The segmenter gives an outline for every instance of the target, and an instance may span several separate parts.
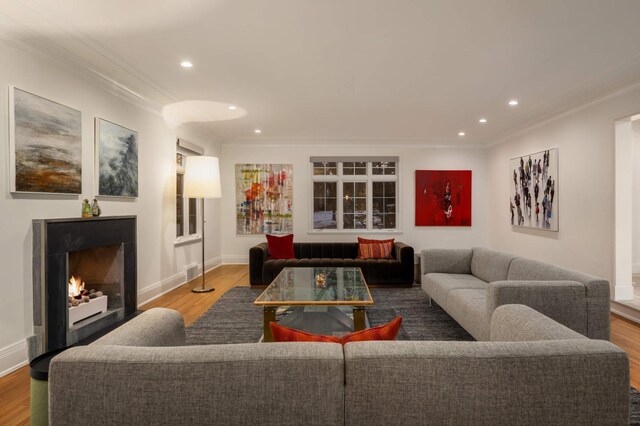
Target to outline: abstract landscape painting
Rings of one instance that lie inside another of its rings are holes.
[[[415,226],[471,226],[472,174],[471,170],[416,170],[416,199]]]
[[[547,150],[510,159],[510,223],[514,226],[526,227],[554,231],[558,231],[558,148]]]
[[[138,136],[137,132],[103,119],[97,118],[96,123],[96,151],[98,155],[97,165],[98,173],[98,194],[102,196],[138,197]]]
[[[237,234],[258,234],[291,233],[293,229],[292,214],[293,182],[293,164],[236,164],[236,186]]]
[[[17,88],[10,88],[10,154],[11,192],[20,192],[72,194],[81,194],[82,155],[81,112]]]

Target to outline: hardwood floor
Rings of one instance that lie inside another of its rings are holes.
[[[141,307],[141,311],[157,307],[166,307],[174,309],[182,313],[186,325],[190,325],[207,310],[227,291],[236,286],[249,286],[248,265],[224,265],[206,273],[206,285],[216,287],[214,292],[197,294],[190,291],[193,287],[201,286],[201,279],[197,279],[178,288]],[[29,389],[29,367],[24,367],[0,379],[0,425],[4,426],[23,425],[29,425],[29,404],[30,400]]]
[[[236,286],[249,286],[248,265],[225,265],[208,272],[206,278],[206,285],[216,287],[215,292],[200,294],[192,293],[191,288],[200,285],[201,281],[197,279],[178,288],[141,307],[142,310],[158,307],[167,307],[175,309],[182,313],[188,326],[208,309],[227,291]],[[29,372],[28,367],[24,367],[0,379],[0,425],[29,425]],[[640,325],[613,314],[611,320],[611,341],[626,351],[629,355],[632,387],[640,388]]]

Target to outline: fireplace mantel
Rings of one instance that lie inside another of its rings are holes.
[[[29,339],[29,355],[30,359],[42,353],[68,346],[135,313],[137,305],[137,263],[136,246],[137,216],[105,216],[94,218],[77,218],[37,219],[33,220],[33,289],[34,301],[33,308],[34,330],[35,335]],[[68,299],[69,261],[70,253],[113,246],[117,246],[121,252],[122,272],[122,309],[113,310],[78,327],[69,327],[68,312]]]

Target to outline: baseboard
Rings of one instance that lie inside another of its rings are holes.
[[[248,264],[249,262],[249,256],[245,255],[223,255],[222,258],[222,263],[225,264]]]
[[[188,281],[185,280],[186,276],[184,271],[181,272],[166,278],[159,282],[146,287],[143,289],[138,291],[138,308],[162,296],[183,285]],[[218,266],[222,265],[222,259],[220,255],[216,257],[205,261],[207,272],[218,267]],[[199,276],[201,273],[201,268],[199,268]]]
[[[0,349],[0,378],[28,364],[27,353],[27,346],[26,339],[24,339],[15,343]]]
[[[612,301],[611,306],[611,312],[629,320],[640,324],[640,311],[617,302]]]

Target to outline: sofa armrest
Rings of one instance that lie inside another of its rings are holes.
[[[571,329],[586,336],[588,331],[586,290],[584,285],[575,281],[494,281],[489,284],[487,291],[487,309],[488,321],[490,321],[494,311],[497,307],[508,304],[520,304],[528,306]]]
[[[413,247],[401,242],[396,242],[394,249],[394,256],[401,264],[402,283],[412,284],[415,278],[414,275],[414,251]]]
[[[424,275],[430,273],[444,273],[467,274],[471,274],[471,263],[473,252],[471,249],[423,249],[421,252],[421,274]]]
[[[161,348],[150,348],[111,346],[87,346],[71,348],[52,359],[49,377],[49,413],[51,425],[174,425],[219,424],[223,425],[272,424],[290,425],[304,423],[310,424],[319,418],[332,425],[344,423],[344,363],[342,346],[337,343],[300,343],[208,345]],[[85,401],[91,396],[90,408],[80,410],[78,401]]]
[[[93,346],[113,345],[118,346],[132,346],[151,347],[174,346],[181,346],[185,344],[185,328],[182,315],[178,312],[174,310],[165,308],[153,308],[135,317],[91,344]]]
[[[493,313],[490,329],[490,341],[530,341],[553,340],[586,339],[586,337],[566,327],[533,309],[524,305],[509,304],[497,307]]]
[[[255,246],[250,249],[249,257],[250,275],[250,285],[261,285],[265,284],[262,279],[263,269],[263,265],[269,256],[268,245],[265,241]]]

